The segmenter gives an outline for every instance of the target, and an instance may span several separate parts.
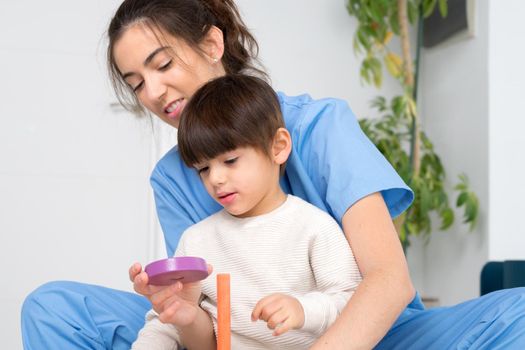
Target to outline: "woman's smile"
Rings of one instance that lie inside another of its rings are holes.
[[[164,112],[169,119],[173,120],[177,120],[182,112],[183,109],[186,104],[186,99],[182,98],[180,98],[171,102],[164,108]]]

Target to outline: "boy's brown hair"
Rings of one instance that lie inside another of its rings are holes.
[[[271,144],[278,129],[285,126],[283,120],[277,95],[267,83],[256,77],[244,75],[227,75],[208,82],[195,93],[183,110],[178,131],[178,146],[181,157],[185,164],[190,167],[202,161],[212,159],[219,155],[240,147],[253,147],[269,155]]]

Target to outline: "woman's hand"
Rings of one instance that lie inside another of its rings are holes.
[[[284,294],[276,293],[267,296],[259,300],[252,312],[251,317],[252,321],[262,320],[266,322],[269,329],[274,329],[273,335],[276,336],[283,334],[289,330],[294,329],[300,329],[304,324],[304,311],[301,304],[296,298]]]
[[[180,281],[168,286],[157,286],[148,284],[148,276],[142,269],[140,263],[134,263],[129,270],[129,276],[134,285],[134,290],[138,293],[146,297],[151,303],[153,308],[159,315],[159,321],[166,323],[170,323],[180,327],[184,327],[189,325],[195,321],[199,306],[198,304],[201,293],[201,287],[200,282],[182,284]],[[213,268],[208,263],[208,275],[212,273]]]

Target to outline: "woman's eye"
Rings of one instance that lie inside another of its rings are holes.
[[[141,81],[141,82],[133,87],[132,86],[133,92],[136,92],[140,90],[144,84],[144,81]]]
[[[234,157],[236,158],[231,158],[226,160],[225,163],[228,164],[233,164],[237,161],[238,157]]]
[[[168,62],[160,66],[159,69],[161,71],[167,70],[171,65],[172,64],[172,60],[170,59]]]

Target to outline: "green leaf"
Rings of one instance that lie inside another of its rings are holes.
[[[421,215],[423,216],[427,216],[428,214],[429,209],[431,208],[432,198],[428,189],[427,184],[426,182],[422,181],[419,189],[420,193],[420,207]]]
[[[448,1],[446,0],[439,0],[439,9],[440,13],[443,18],[447,16],[448,14]]]
[[[468,193],[466,192],[462,192],[458,197],[456,202],[456,206],[459,207],[461,206],[467,201],[468,197]]]
[[[382,10],[380,6],[376,6],[378,5],[378,2],[377,1],[373,1],[369,4],[371,4],[370,9],[370,14],[374,21],[383,24],[380,22],[383,22],[383,16],[384,16],[381,10]]]
[[[368,36],[365,31],[366,27],[360,26],[359,27],[356,33],[358,40],[359,44],[367,51],[370,50],[371,45],[369,40]]]
[[[371,57],[368,59],[371,67],[372,75],[374,83],[374,84],[378,89],[381,85],[382,81],[382,66],[380,60],[375,57]]]
[[[406,102],[403,97],[404,96],[395,96],[391,101],[391,108],[395,115],[397,116],[401,116],[406,108]]]
[[[417,235],[420,231],[416,223],[411,222],[407,222],[406,226],[409,234],[413,234]]]
[[[426,18],[430,16],[433,12],[435,8],[437,1],[438,0],[423,0],[423,16]]]
[[[431,150],[433,149],[433,145],[424,132],[421,132],[420,134],[423,145],[426,149]]]
[[[353,42],[353,46],[354,54],[359,55],[357,54],[362,54],[363,50],[362,50],[359,42],[357,36],[354,36]]]
[[[400,33],[400,28],[398,19],[398,15],[397,6],[395,6],[395,7],[391,13],[390,12],[389,20],[390,26],[393,32],[397,35],[401,34]]]
[[[469,184],[468,183],[468,179],[465,174],[458,175],[460,182],[453,188],[456,190],[463,192],[467,191],[468,189]]]
[[[413,23],[418,19],[419,15],[418,6],[412,1],[408,1],[407,7],[407,11],[410,24],[411,23]]]
[[[399,230],[398,234],[400,238],[401,242],[406,242],[407,240],[407,231],[405,225],[401,225],[400,229]]]
[[[440,212],[441,222],[440,230],[445,230],[447,229],[453,224],[454,220],[454,213],[452,209],[448,207],[447,208],[443,210]]]
[[[366,59],[362,61],[360,73],[361,78],[367,83],[370,84],[371,80],[371,74],[372,70],[370,66],[370,63],[368,59]]]
[[[469,195],[468,199],[466,203],[465,216],[465,223],[470,223],[470,229],[472,230],[474,227],[477,220],[478,213],[479,209],[479,203],[477,197],[474,193],[470,192]]]
[[[370,106],[377,109],[381,112],[382,112],[388,109],[387,108],[386,98],[382,96],[376,96],[372,101],[370,105],[372,105]]]

